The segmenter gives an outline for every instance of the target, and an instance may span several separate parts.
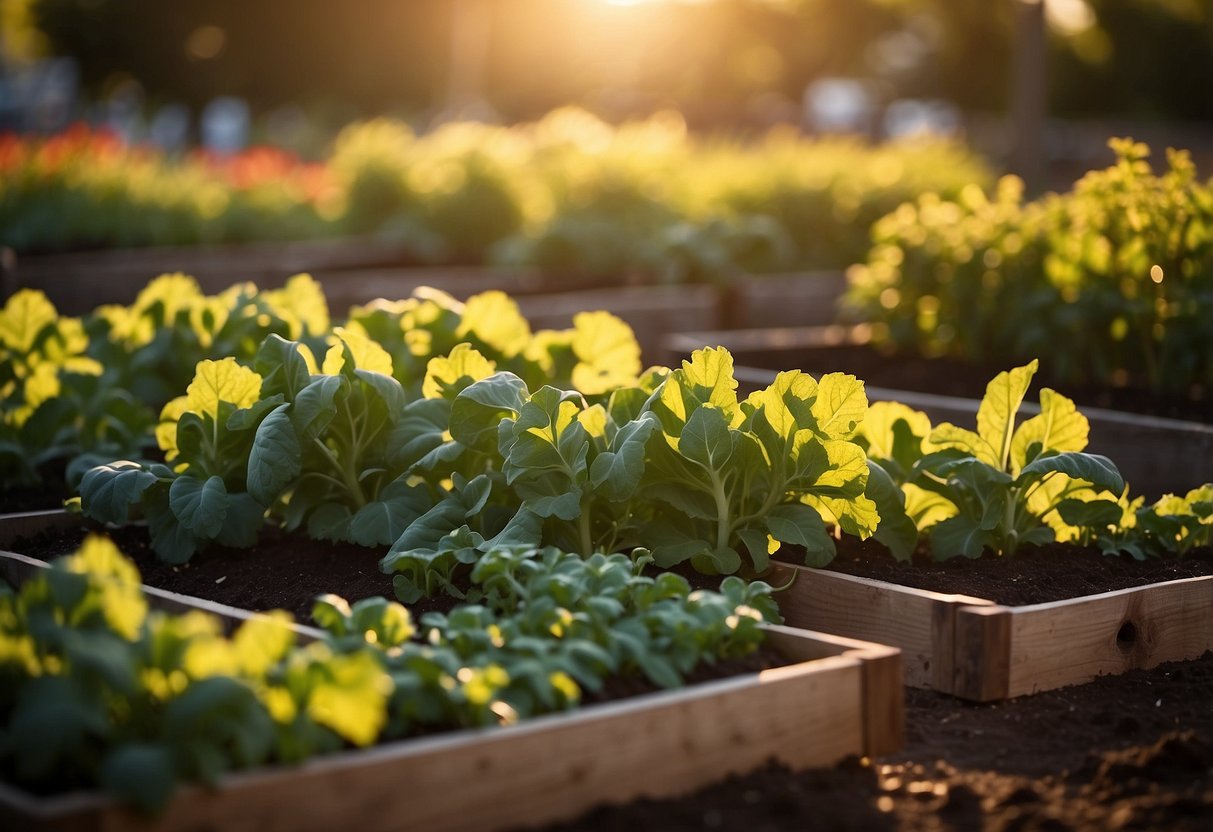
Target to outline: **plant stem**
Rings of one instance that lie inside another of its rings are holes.
[[[356,474],[341,463],[327,446],[318,437],[313,439],[314,445],[319,448],[330,464],[338,473],[348,493],[354,501],[357,508],[362,508],[367,502]]]
[[[731,525],[729,521],[729,501],[722,479],[718,477],[715,471],[709,471],[713,488],[713,495],[715,499],[717,514],[717,538],[716,545],[717,549],[727,548],[731,529]]]
[[[578,524],[580,540],[581,552],[583,556],[587,557],[593,554],[593,544],[591,532],[590,515],[589,505],[582,504]]]

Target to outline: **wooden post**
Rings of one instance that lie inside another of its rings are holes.
[[[1045,187],[1044,143],[1043,136],[1045,122],[1047,93],[1046,82],[1046,63],[1047,51],[1045,16],[1045,0],[1012,0],[1015,8],[1014,19],[1013,67],[1011,104],[1009,117],[1011,137],[1010,169],[1024,180],[1028,194],[1040,193]]]

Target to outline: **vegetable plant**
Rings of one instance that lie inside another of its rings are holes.
[[[768,586],[728,579],[719,593],[691,590],[684,579],[671,574],[640,576],[645,558],[597,555],[587,560],[553,550],[501,550],[487,553],[475,576],[485,604],[424,616],[419,629],[406,608],[378,597],[350,604],[334,594],[318,598],[312,617],[326,629],[325,639],[298,647],[289,614],[274,612],[247,622],[227,637],[218,618],[195,610],[178,616],[149,610],[136,568],[106,538],[90,537],[78,552],[25,582],[18,592],[0,583],[0,773],[5,781],[39,793],[98,788],[149,813],[163,807],[178,784],[192,780],[213,786],[227,772],[306,758],[388,739],[470,726],[501,725],[579,704],[585,691],[600,692],[609,676],[644,675],[655,687],[678,687],[693,668],[753,651],[764,637],[759,623],[776,618]]]
[[[935,558],[979,557],[986,550],[1010,556],[1021,546],[1075,538],[1079,532],[1068,521],[1080,505],[1084,511],[1120,511],[1118,500],[1125,491],[1125,482],[1109,458],[1084,452],[1090,426],[1071,400],[1049,388],[1041,389],[1040,413],[1017,424],[1018,412],[1039,363],[1035,362],[998,374],[989,384],[978,410],[976,432],[945,423],[932,427],[924,415],[900,405],[882,406],[860,433],[869,454],[904,487],[903,516],[914,522],[894,521],[897,532],[890,547],[902,559],[910,557],[918,531],[927,531]]]
[[[178,782],[197,781],[213,785],[225,772],[339,750],[345,742],[365,746],[377,738],[385,721],[390,686],[375,652],[363,646],[336,651],[323,642],[296,648],[288,614],[274,613],[247,622],[228,638],[218,619],[197,611],[175,616],[148,610],[135,567],[106,539],[92,536],[78,552],[27,581],[17,593],[0,585],[0,723],[4,740],[0,745],[0,769],[6,781],[40,792],[98,787],[149,812],[164,806]]]
[[[1213,186],[1199,179],[1187,152],[1168,151],[1166,170],[1156,174],[1148,161],[1149,147],[1125,138],[1109,142],[1117,158],[1110,168],[1085,174],[1069,191],[1024,203],[1022,182],[1005,178],[991,197],[976,187],[966,188],[957,200],[929,193],[887,215],[873,227],[873,245],[865,264],[851,271],[850,300],[873,325],[875,338],[909,351],[980,361],[1010,362],[1049,353],[1053,376],[1070,382],[1094,379],[1101,383],[1195,396],[1213,384],[1213,331],[1207,326],[1213,295]]]
[[[617,388],[606,400],[592,404],[579,393],[545,386],[532,393],[520,377],[498,372],[467,384],[432,423],[413,469],[444,492],[433,508],[406,529],[381,564],[406,602],[438,590],[458,593],[456,578],[487,551],[500,546],[553,544],[589,555],[646,545],[658,566],[669,567],[685,561],[707,573],[760,572],[767,569],[769,554],[785,543],[803,547],[806,562],[824,564],[835,552],[826,522],[863,537],[873,533],[879,518],[875,503],[864,494],[869,472],[862,449],[852,441],[868,407],[861,383],[850,376],[831,374],[818,381],[800,372],[783,373],[770,388],[738,401],[731,357],[724,349],[703,349],[676,371],[654,370],[642,377],[638,386]],[[456,471],[446,486],[435,481]]]

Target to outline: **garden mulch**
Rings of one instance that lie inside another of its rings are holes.
[[[900,753],[875,760],[851,760],[833,768],[794,773],[775,764],[745,777],[732,777],[679,800],[639,800],[622,807],[603,807],[554,830],[813,829],[1052,830],[1124,829],[1213,830],[1213,652],[1199,659],[1098,679],[1091,683],[995,703],[977,704],[929,691],[906,689],[906,744]],[[178,568],[160,564],[149,550],[146,529],[126,528],[113,533],[121,549],[134,556],[149,584],[252,609],[287,608],[305,619],[314,595],[333,590],[350,599],[391,593],[391,581],[376,568],[383,551],[316,543],[271,532],[253,550],[209,550]],[[953,559],[946,564],[899,565],[878,546],[843,544],[832,568],[888,580],[916,574],[929,588],[993,598],[1005,603],[1035,603],[1068,591],[1046,592],[1076,575],[1069,596],[1213,572],[1213,553],[1202,551],[1183,559],[1138,562],[1070,550],[1063,559],[1054,546],[1023,551],[1014,558]],[[45,558],[71,549],[83,533],[78,531],[38,536],[14,548]],[[951,573],[961,581],[955,585],[939,583]]]

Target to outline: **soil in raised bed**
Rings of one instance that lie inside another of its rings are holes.
[[[1167,829],[1208,831],[1213,814],[1213,652],[1198,660],[1098,679],[1091,683],[993,704],[970,703],[929,691],[907,689],[906,746],[902,752],[876,761],[853,760],[833,768],[794,773],[776,764],[745,777],[734,777],[679,800],[641,800],[624,807],[598,809],[562,829],[638,830],[815,828],[820,829]],[[146,531],[128,528],[117,533],[118,544],[147,569],[170,581],[185,579],[196,583],[166,587],[252,608],[292,607],[288,592],[295,592],[294,608],[306,614],[312,595],[338,587],[349,599],[390,592],[390,581],[376,569],[381,552],[265,535],[257,550],[209,550],[185,567],[160,566],[148,549]],[[703,681],[771,666],[773,659],[761,655],[701,667],[691,681]],[[49,557],[72,549],[82,531],[43,535],[18,547],[29,555]],[[240,590],[259,602],[250,605],[223,587],[254,563],[266,565],[259,582],[242,576]],[[587,702],[648,692],[647,684],[623,681]],[[314,560],[322,565],[318,575],[304,572]],[[835,567],[848,560],[845,547]],[[953,591],[980,594],[974,587]]]
[[[797,829],[836,830],[1082,830],[1132,829],[1207,832],[1213,827],[1213,652],[1197,660],[1099,678],[1093,682],[999,703],[974,704],[933,692],[907,689],[907,740],[902,752],[872,761],[852,759],[837,767],[796,773],[774,763],[745,777],[732,777],[677,800],[639,800],[626,806],[598,808],[571,823],[548,827],[546,832],[720,829],[756,831]]]
[[[835,371],[853,374],[869,386],[975,399],[981,399],[988,383],[996,374],[1027,361],[977,364],[942,358],[927,358],[912,354],[885,352],[866,345],[838,345],[807,348],[793,347],[765,350],[759,348],[738,350],[734,358],[737,365],[777,370],[800,369],[815,375]],[[1196,388],[1186,393],[1158,393],[1132,386],[1106,386],[1051,378],[1046,356],[1028,394],[1028,401],[1036,402],[1039,387],[1048,386],[1075,400],[1081,406],[1094,407],[1213,424],[1213,391]]]
[[[826,569],[927,590],[972,596],[1007,605],[1037,604],[1168,581],[1213,574],[1213,548],[1203,547],[1182,557],[1152,558],[1140,562],[1127,556],[1108,556],[1095,549],[1063,544],[1024,547],[1010,558],[988,553],[977,559],[958,557],[936,562],[922,546],[908,562],[896,561],[881,544],[845,536],[837,542],[838,554]],[[779,555],[794,563],[800,562],[791,551]]]

